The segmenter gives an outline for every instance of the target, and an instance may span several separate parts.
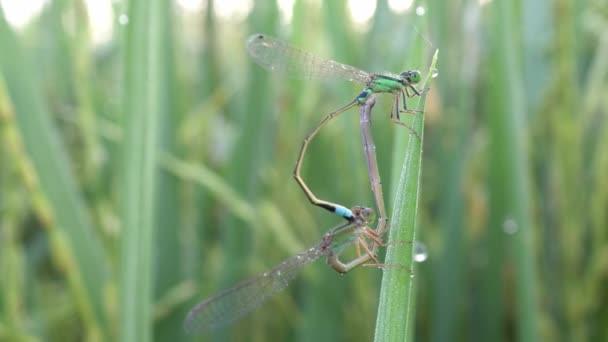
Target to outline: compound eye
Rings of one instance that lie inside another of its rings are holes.
[[[362,211],[362,216],[365,220],[366,222],[370,222],[374,220],[375,218],[375,213],[373,209],[369,208],[364,208]]]
[[[421,78],[421,75],[419,71],[417,70],[412,70],[414,71],[410,71],[409,78],[411,83],[416,83],[420,82]]]
[[[421,78],[421,73],[417,70],[410,70],[412,71],[407,71],[403,72],[400,74],[403,79],[408,83],[413,84],[420,82]]]
[[[366,224],[371,222],[375,220],[376,219],[376,215],[374,210],[370,208],[360,206],[356,206],[351,208],[351,210],[355,216],[354,220]]]

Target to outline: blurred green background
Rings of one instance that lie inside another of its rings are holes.
[[[608,5],[604,0],[474,1],[225,1],[2,1],[0,28],[0,341],[145,341],[206,340],[229,341],[368,341],[373,340],[382,270],[360,267],[341,277],[321,262],[308,267],[283,294],[232,326],[218,333],[189,337],[182,331],[182,321],[192,305],[217,291],[264,270],[316,242],[341,219],[310,205],[291,176],[302,140],[324,115],[353,99],[363,87],[343,81],[328,82],[291,80],[266,72],[248,58],[244,40],[255,31],[271,34],[309,51],[370,71],[428,70],[432,53],[439,48],[438,77],[434,79],[426,103],[424,144],[416,239],[426,246],[428,259],[416,266],[415,331],[410,338],[425,341],[573,340],[596,341],[608,339],[608,244],[608,154],[607,113],[608,69]],[[373,205],[362,152],[356,109],[329,124],[311,146],[303,167],[304,177],[318,197],[349,205]],[[407,130],[389,122],[390,95],[379,95],[373,127],[386,200],[391,214]]]

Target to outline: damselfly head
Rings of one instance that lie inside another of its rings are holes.
[[[252,43],[257,40],[260,41],[267,39],[265,38],[267,37],[263,34],[258,33],[251,35],[247,40],[248,44],[251,43]]]
[[[401,73],[400,75],[403,81],[408,84],[416,84],[420,82],[421,80],[421,73],[417,70],[409,70],[411,71],[406,71]]]
[[[355,221],[358,221],[358,223],[365,224],[373,222],[376,218],[376,215],[374,210],[370,208],[366,207],[356,206],[352,208],[351,209],[351,210],[355,218]]]
[[[264,34],[257,33],[250,36],[247,40],[246,44],[250,54],[252,54],[252,56],[256,56],[259,52],[260,47],[264,48],[268,48],[272,47],[273,43],[271,39],[273,38],[268,36]]]

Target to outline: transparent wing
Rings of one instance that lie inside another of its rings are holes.
[[[324,253],[324,246],[320,244],[304,251],[286,260],[271,270],[261,274],[238,285],[220,292],[195,306],[188,314],[184,323],[184,329],[189,333],[193,333],[212,330],[226,325],[248,314],[288,286],[288,284],[303,267],[319,259]]]
[[[282,40],[263,34],[254,34],[247,39],[247,48],[250,55],[257,64],[268,70],[284,74],[292,78],[305,79],[342,79],[350,81],[355,81],[367,85],[372,79],[372,74],[366,72],[351,66],[345,65],[332,60],[321,58],[312,54],[290,46]]]

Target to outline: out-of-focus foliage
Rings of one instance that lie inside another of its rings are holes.
[[[439,67],[426,101],[424,142],[416,240],[425,244],[429,258],[415,268],[415,340],[607,340],[606,278],[608,274],[608,129],[608,5],[602,0],[480,1],[421,1],[398,13],[389,1],[377,1],[375,8],[363,8],[374,1],[295,1],[292,7],[270,1],[245,1],[230,9],[224,1],[205,1],[194,11],[183,1],[109,1],[108,35],[97,40],[101,13],[88,7],[86,1],[49,1],[26,26],[11,26],[6,20],[10,1],[0,1],[5,9],[0,18],[0,341],[132,340],[190,340],[181,327],[187,311],[201,299],[269,267],[315,242],[341,219],[310,205],[291,175],[303,139],[326,114],[354,99],[362,86],[341,81],[293,80],[270,74],[250,61],[244,41],[252,33],[265,32],[316,54],[371,71],[428,70],[432,52],[439,48]],[[366,341],[373,340],[382,270],[360,267],[341,277],[320,262],[296,279],[287,291],[229,329],[201,336],[201,340],[238,341]],[[318,197],[351,206],[373,204],[362,151],[356,109],[332,121],[311,144],[302,174]],[[385,197],[391,216],[407,129],[389,122],[390,95],[378,95],[373,127]],[[359,12],[372,15],[368,20],[356,19]],[[403,121],[411,125],[413,118],[404,114]]]

